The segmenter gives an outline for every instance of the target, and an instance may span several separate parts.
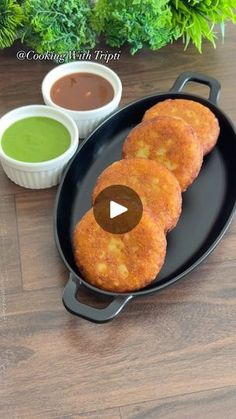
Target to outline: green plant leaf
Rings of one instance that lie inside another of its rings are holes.
[[[224,36],[225,22],[230,21],[236,24],[236,16],[235,12],[236,6],[236,0],[170,0],[169,3],[172,13],[172,25],[177,28],[185,43],[185,49],[191,41],[201,53],[202,49],[202,43],[204,39],[208,40],[215,48],[215,42],[216,36],[215,29],[215,25],[219,24],[221,29],[222,39]]]
[[[121,47],[126,43],[130,44],[132,55],[145,45],[148,45],[151,49],[156,50],[162,47],[178,37],[179,33],[178,29],[173,27],[171,19],[172,15],[168,4],[169,0],[116,0],[112,1],[106,0],[97,0],[94,7],[93,22],[93,26],[100,34],[104,35],[108,44],[114,47]]]
[[[0,49],[6,48],[11,46],[16,38],[18,29],[19,29],[23,18],[22,10],[19,4],[14,0],[1,0],[0,5]]]
[[[30,46],[40,53],[50,52],[54,52],[58,54],[63,54],[71,50],[77,51],[90,49],[95,46],[96,38],[96,34],[94,30],[91,26],[91,19],[92,11],[88,0],[25,0],[23,7],[24,13],[26,17],[25,26],[24,30],[22,34],[22,39]]]

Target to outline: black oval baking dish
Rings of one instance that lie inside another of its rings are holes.
[[[158,292],[182,278],[194,269],[210,254],[222,237],[230,223],[235,209],[236,199],[236,134],[233,124],[229,119],[217,106],[220,89],[220,85],[218,81],[204,74],[187,72],[180,75],[169,92],[156,94],[139,100],[126,106],[112,115],[95,130],[83,143],[69,165],[61,183],[56,198],[54,227],[56,244],[62,258],[70,273],[70,277],[63,294],[63,302],[67,310],[76,315],[97,323],[107,322],[113,319],[131,299]],[[71,240],[74,228],[76,224],[91,206],[91,196],[97,177],[108,165],[121,158],[122,147],[124,140],[131,129],[140,122],[145,111],[156,103],[171,98],[182,98],[196,101],[208,107],[218,118],[221,130],[220,136],[216,147],[205,159],[199,176],[193,184],[183,196],[183,211],[178,225],[168,236],[168,248],[164,267],[156,279],[147,288],[131,293],[118,293],[107,292],[88,284],[81,276],[74,262]],[[113,300],[107,307],[100,309],[82,303],[76,298],[82,284],[98,296],[112,296]],[[190,80],[208,86],[210,90],[209,100],[182,92],[183,88]]]

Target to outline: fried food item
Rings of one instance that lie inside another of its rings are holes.
[[[180,185],[182,191],[185,191],[198,175],[202,165],[203,157],[202,149],[195,133],[189,124],[187,124],[182,118],[162,116],[141,123],[132,130],[127,137],[123,146],[123,158],[130,159],[128,158],[140,157],[153,160],[163,165],[175,175]]]
[[[173,116],[180,117],[190,124],[195,131],[198,137],[200,143],[203,149],[203,155],[207,154],[212,150],[216,143],[219,136],[220,130],[219,124],[217,119],[210,109],[203,105],[197,102],[191,100],[179,99],[169,99],[158,103],[146,111],[143,120],[146,121],[159,116]]]
[[[96,198],[105,188],[115,184],[127,186],[136,192],[142,201],[143,207],[149,209],[161,225],[165,231],[169,231],[175,227],[181,214],[182,200],[181,190],[178,182],[174,175],[166,168],[152,160],[140,158],[135,158],[117,161],[104,170],[98,179],[93,192],[93,204]]]
[[[85,280],[94,286],[112,292],[126,292],[138,290],[146,286],[154,280],[161,269],[164,262],[166,251],[166,238],[163,230],[148,211],[144,210],[141,220],[137,226],[129,232],[124,234],[112,234],[105,231],[96,223],[92,209],[90,209],[76,226],[73,238],[73,245],[75,261],[77,266]]]

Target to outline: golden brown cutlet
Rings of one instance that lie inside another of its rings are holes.
[[[123,145],[123,158],[128,159],[138,157],[154,160],[168,169],[175,175],[180,185],[182,191],[185,191],[198,175],[202,165],[203,157],[202,149],[195,133],[189,124],[187,124],[182,118],[162,116],[150,120],[144,121],[131,130]]]
[[[163,230],[160,226],[148,211],[144,210],[141,220],[137,226],[129,232],[124,234],[112,234],[105,231],[99,226],[95,220],[93,213],[93,209],[90,209],[76,226],[73,239],[73,245],[75,261],[80,272],[87,281],[94,286],[102,289],[114,292],[128,292],[138,290],[146,286],[153,281],[161,269],[164,262],[166,251],[166,238]]]
[[[175,227],[181,214],[182,201],[181,190],[178,182],[174,175],[167,169],[163,166],[152,160],[140,158],[135,158],[117,161],[105,169],[99,177],[93,191],[93,204],[96,198],[105,188],[115,184],[128,186],[138,194],[142,202],[144,208],[149,209],[161,225],[165,231],[169,231]]]
[[[173,116],[180,117],[190,124],[195,131],[198,137],[199,141],[202,146],[203,150],[203,156],[210,152],[215,145],[219,136],[220,130],[219,124],[217,119],[210,109],[203,105],[197,102],[191,100],[181,99],[169,99],[158,103],[146,111],[143,120],[146,121],[159,116]]]

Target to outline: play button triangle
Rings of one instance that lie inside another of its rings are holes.
[[[114,201],[110,201],[110,219],[112,219],[128,211],[128,208],[119,204],[118,203]]]

